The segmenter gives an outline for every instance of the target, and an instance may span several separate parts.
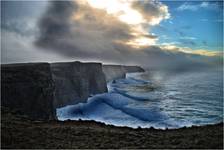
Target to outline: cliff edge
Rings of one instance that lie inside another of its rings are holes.
[[[138,66],[130,66],[114,65],[103,65],[103,71],[105,75],[106,79],[107,82],[117,79],[121,78],[125,78],[126,77],[126,73],[140,72],[144,72],[144,69]]]
[[[64,62],[60,63],[53,63],[51,64],[52,74],[55,85],[54,99],[54,104],[55,108],[62,107],[71,104],[76,104],[82,102],[86,102],[89,96],[101,93],[103,93],[107,92],[107,89],[105,77],[102,71],[102,64],[100,63],[91,63],[71,62]]]
[[[107,92],[107,82],[116,79],[121,78],[125,78],[125,74],[131,72],[141,72],[145,71],[140,67],[136,66],[107,65],[103,65],[103,67],[101,63],[93,63],[71,62],[62,62],[58,63],[32,63],[10,64],[1,64],[1,84],[2,82],[1,94],[2,106],[18,110],[22,114],[26,115],[33,119],[39,120],[43,120],[56,119],[56,108],[62,107],[67,105],[76,104],[82,102],[86,102],[89,97],[93,95]]]
[[[53,106],[53,98],[54,84],[52,78],[50,65],[47,63],[25,63],[21,64],[9,64],[1,65],[1,106],[3,106],[18,110],[18,112],[24,115],[28,115],[30,118],[39,120],[40,119],[48,120],[49,119],[55,119],[55,110]]]

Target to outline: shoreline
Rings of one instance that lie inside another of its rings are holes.
[[[197,125],[193,124],[188,126],[175,127],[171,128],[165,127],[167,128],[152,127],[154,126],[146,127],[140,127],[142,126],[134,127],[124,125],[120,125],[108,124],[108,123],[95,120],[83,120],[85,119],[72,120],[68,119],[63,121],[61,120],[54,120],[53,122],[61,124],[66,123],[64,124],[68,123],[72,123],[76,124],[76,123],[80,124],[78,123],[87,124],[98,124],[104,126],[108,126],[114,128],[127,128],[137,130],[135,129],[140,130],[138,129],[146,130],[151,129],[164,131],[169,130],[174,130],[190,128],[201,127],[208,126],[212,126],[217,125],[224,124],[224,122],[220,121],[220,122],[204,124]]]
[[[102,64],[96,64],[76,62],[68,62],[51,65],[47,63],[10,65],[3,67],[2,84],[2,94],[1,119],[1,148],[5,149],[10,148],[35,149],[39,148],[43,149],[48,148],[54,149],[58,148],[63,149],[86,149],[113,148],[111,149],[125,148],[123,149],[131,148],[138,149],[142,148],[147,149],[151,148],[168,149],[172,148],[185,149],[195,148],[218,149],[223,149],[223,122],[218,124],[210,125],[186,127],[175,129],[168,129],[142,128],[120,127],[113,125],[109,125],[101,122],[97,122],[92,120],[88,121],[81,120],[75,121],[70,120],[64,121],[55,120],[56,111],[57,105],[68,105],[69,101],[77,98],[83,98],[81,102],[86,101],[87,96],[103,93],[108,90],[106,84],[107,80],[125,77],[125,73],[141,70],[141,67],[131,66],[107,66],[104,71]],[[58,99],[54,98],[55,88],[58,88]],[[67,89],[69,92],[69,96],[64,99],[60,99],[65,96]],[[73,73],[77,76],[68,76]],[[63,87],[59,86],[62,81]],[[53,67],[55,72],[51,72]],[[81,73],[76,70],[82,70]],[[111,77],[111,72],[113,73]]]
[[[112,125],[107,125],[104,123],[93,121],[85,121],[81,120],[75,121],[60,121],[56,120],[48,121],[36,121],[20,115],[17,113],[5,108],[1,108],[1,148],[61,148],[65,149],[74,148],[115,148],[167,148],[216,148],[223,149],[223,122],[221,123],[211,125],[199,126],[186,127],[175,129],[167,129],[141,128],[119,127]]]

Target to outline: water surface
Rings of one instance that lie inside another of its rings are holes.
[[[109,83],[108,84],[109,93],[107,93],[96,95],[88,99],[87,103],[82,103],[75,105],[71,105],[57,109],[57,115],[60,120],[72,119],[73,120],[81,119],[88,120],[95,120],[119,126],[142,127],[169,128],[177,128],[185,126],[211,124],[219,122],[223,120],[223,85],[222,70],[208,70],[204,71],[175,73],[167,73],[159,71],[153,71],[142,73],[135,73],[127,74],[126,78],[115,80]]]

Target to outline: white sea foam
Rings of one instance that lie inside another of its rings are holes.
[[[221,78],[217,75],[216,79],[213,75],[214,81],[202,83],[203,79],[208,79],[210,74],[192,74],[178,76],[164,83],[163,88],[153,91],[147,91],[147,87],[153,86],[152,81],[144,79],[141,79],[141,73],[135,74],[128,74],[126,79],[121,79],[108,83],[109,93],[100,94],[90,97],[86,103],[80,103],[76,105],[71,105],[57,109],[57,115],[59,120],[65,120],[69,119],[74,120],[80,119],[89,120],[94,120],[104,122],[107,124],[111,124],[119,126],[129,126],[135,128],[139,126],[143,127],[166,128],[177,128],[185,126],[207,124],[222,121],[222,96],[220,82],[216,82]],[[211,92],[205,91],[210,88],[207,88],[211,82],[214,89],[215,90]],[[196,90],[195,87],[201,87]],[[199,80],[203,77],[202,81]]]

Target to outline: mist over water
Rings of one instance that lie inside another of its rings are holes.
[[[185,126],[209,124],[220,122],[223,120],[223,73],[222,69],[212,69],[210,70],[205,70],[176,73],[170,73],[159,71],[151,71],[143,73],[135,73],[127,74],[125,79],[119,79],[108,83],[109,93],[100,94],[89,98],[87,103],[82,103],[75,105],[71,105],[57,109],[57,115],[60,121],[69,119],[74,120],[80,119],[89,120],[95,120],[119,126],[142,127],[169,128],[177,128]]]

